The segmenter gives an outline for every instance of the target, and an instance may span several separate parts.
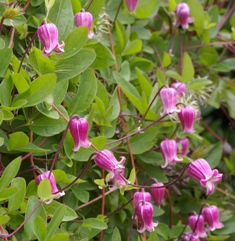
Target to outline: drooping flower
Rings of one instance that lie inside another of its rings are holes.
[[[181,148],[180,149],[178,152],[178,154],[183,155],[181,156],[186,156],[188,152],[189,142],[188,138],[185,138],[181,139],[177,138],[176,141],[177,145],[180,145]]]
[[[104,150],[97,152],[97,154],[94,160],[96,164],[97,165],[101,168],[104,169],[110,173],[110,178],[106,181],[112,181],[115,176],[116,175],[122,173],[124,173],[123,172],[125,168],[123,165],[126,159],[125,157],[121,157],[121,161],[119,163],[114,156],[110,151],[105,149],[106,150]],[[116,177],[117,179],[117,176]]]
[[[176,12],[175,10],[177,19],[176,25],[177,27],[181,26],[183,29],[187,29],[188,28],[188,24],[193,22],[195,20],[191,17],[189,17],[190,11],[190,10],[189,6],[185,3],[179,3],[176,7]]]
[[[167,114],[171,114],[177,111],[176,104],[177,99],[176,96],[176,90],[173,88],[168,87],[166,88],[161,89],[160,93],[160,97],[164,110],[164,111],[161,115]]]
[[[38,28],[37,33],[38,36],[40,40],[43,44],[44,45],[43,54],[46,56],[48,56],[52,53],[53,49],[56,53],[60,53],[64,52],[64,43],[63,41],[60,45],[58,42],[58,30],[56,26],[52,23],[45,23]]]
[[[177,163],[175,162],[180,162],[184,159],[177,157],[177,145],[175,141],[176,140],[168,139],[164,139],[160,144],[160,150],[162,155],[164,159],[164,165],[160,166],[163,168],[164,168],[168,166],[173,166]]]
[[[195,213],[194,214],[189,216],[188,221],[188,223],[190,227],[194,234],[199,236],[200,237],[205,238],[203,237],[207,237],[207,235],[204,228],[204,217],[201,215],[199,215]]]
[[[170,87],[175,89],[178,96],[179,96],[183,98],[185,96],[186,90],[186,85],[184,83],[180,82],[173,82],[170,86]]]
[[[90,12],[86,12],[83,8],[82,11],[76,14],[74,18],[75,22],[75,23],[77,27],[84,26],[88,28],[88,38],[92,38],[94,35],[94,34],[91,29],[92,28],[93,18],[92,14]]]
[[[187,234],[186,232],[182,239],[182,241],[200,241],[200,239],[197,235],[192,232],[188,232]]]
[[[151,202],[151,194],[148,192],[142,191],[140,192],[135,192],[133,200],[134,204],[134,207],[137,207],[138,204],[139,206],[140,202]]]
[[[153,222],[152,218],[153,214],[153,207],[151,203],[149,202],[140,202],[135,209],[135,213],[139,221],[141,226],[140,227],[138,230],[139,233],[143,233],[146,229],[151,232],[154,231],[154,226],[155,228],[158,224],[158,222]]]
[[[217,169],[212,170],[210,166],[207,161],[201,158],[190,163],[188,168],[187,171],[188,175],[194,179],[198,181],[199,181],[202,186],[206,187],[207,191],[207,194],[211,194],[214,190],[214,183],[216,182],[220,182],[222,179],[223,174],[219,173]]]
[[[184,108],[181,108],[178,114],[178,116],[180,120],[183,130],[182,132],[184,133],[186,132],[190,133],[194,132],[193,126],[195,118],[195,109],[193,107],[189,106],[188,106]]]
[[[138,4],[138,0],[126,0],[126,4],[128,8],[129,11],[131,12],[135,12],[136,9]]]
[[[218,206],[212,205],[210,206],[209,206],[205,208],[204,207],[202,211],[202,215],[203,215],[206,222],[208,223],[209,227],[210,230],[213,231],[216,229],[219,229],[224,227],[224,226],[219,220],[219,211],[217,207]]]
[[[114,190],[118,188],[121,188],[127,186],[126,182],[125,181],[124,173],[124,169],[120,169],[116,171],[115,172],[112,178],[109,178],[106,180],[107,182],[112,181],[113,186],[108,189],[113,190]]]
[[[165,193],[165,188],[163,183],[159,182],[157,183],[155,183],[150,186],[153,187],[157,187],[155,188],[150,188],[150,191],[153,198],[157,205],[160,207],[164,197]]]
[[[70,119],[69,124],[69,128],[72,136],[74,140],[74,146],[73,151],[78,151],[82,145],[85,148],[87,148],[91,146],[91,142],[87,139],[88,127],[88,121],[84,118],[79,118],[79,116],[75,115]]]
[[[50,171],[45,171],[47,172],[44,172],[36,177],[35,179],[38,184],[44,179],[46,178],[49,179],[52,194],[55,194],[56,192],[55,198],[57,199],[64,195],[65,195],[64,191],[60,192],[58,192],[58,188],[57,187],[55,178],[53,172],[52,174],[52,171],[50,175]],[[51,202],[52,202],[53,199],[51,199],[45,203],[49,204]]]

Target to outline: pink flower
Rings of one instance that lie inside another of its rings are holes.
[[[188,152],[189,142],[188,138],[185,138],[181,139],[177,138],[176,141],[177,145],[180,145],[181,149],[180,147],[180,151],[178,151],[178,155],[179,154],[183,156],[186,156]]]
[[[138,206],[135,209],[135,213],[141,225],[141,226],[138,230],[139,233],[143,233],[146,229],[151,232],[154,231],[154,226],[155,228],[158,224],[158,222],[154,222],[152,221],[153,211],[153,207],[151,203],[149,202],[145,202],[141,203],[141,201]]]
[[[170,139],[165,139],[167,140],[163,140],[160,144],[160,148],[162,155],[164,159],[164,165],[162,165],[162,168],[164,168],[168,166],[173,166],[177,163],[175,162],[180,162],[184,159],[177,157],[177,145],[175,141]]]
[[[82,11],[76,14],[74,18],[75,22],[75,23],[77,27],[84,26],[88,28],[88,38],[91,38],[95,35],[94,34],[91,30],[92,26],[93,18],[92,14],[88,12],[85,12],[85,11],[83,8]]]
[[[161,89],[160,93],[160,97],[164,110],[164,111],[161,115],[167,114],[171,114],[176,111],[177,111],[176,104],[177,99],[176,98],[176,90],[174,88],[170,88],[169,87]]]
[[[52,172],[51,173],[50,175],[50,171],[47,171],[41,174],[36,177],[36,182],[39,184],[42,180],[46,178],[49,179],[52,194],[56,193],[55,198],[57,199],[64,195],[65,195],[64,191],[60,192],[58,192],[58,188],[57,187],[55,178]],[[50,199],[50,200],[45,203],[48,204],[54,199]]]
[[[183,98],[185,96],[186,90],[186,85],[184,83],[180,82],[175,82],[171,84],[170,87],[175,89],[177,93],[177,95]]]
[[[47,56],[48,56],[52,53],[53,49],[56,53],[58,53],[64,52],[64,42],[61,44],[58,43],[58,30],[56,26],[52,23],[45,23],[38,28],[37,33],[38,36],[40,40],[43,44],[44,45],[43,54]]]
[[[218,206],[212,205],[211,206],[204,208],[203,207],[202,214],[203,215],[206,222],[208,223],[209,227],[210,230],[213,231],[218,228],[219,229],[224,227],[224,226],[219,220],[219,211],[217,207]]]
[[[207,161],[201,158],[190,163],[190,164],[187,170],[188,175],[194,179],[200,182],[201,185],[206,187],[207,191],[207,194],[211,194],[214,190],[214,183],[216,182],[220,182],[222,179],[223,174],[219,173],[217,169],[212,170],[210,166]]]
[[[136,8],[137,8],[138,0],[126,0],[126,4],[130,12],[135,12]]]
[[[188,223],[190,227],[194,234],[198,235],[198,236],[203,238],[206,237],[207,237],[207,235],[204,229],[204,217],[201,215],[199,215],[195,213],[193,215],[189,216],[188,221]]]
[[[87,139],[88,127],[88,122],[85,118],[81,118],[77,115],[73,115],[69,122],[69,128],[72,136],[74,140],[74,146],[73,151],[78,151],[82,145],[85,148],[87,148],[91,146],[91,142]]]
[[[192,232],[189,232],[187,233],[183,236],[182,241],[200,241],[200,238]]]
[[[133,201],[134,203],[134,207],[136,207],[142,202],[151,202],[151,194],[148,192],[143,191],[139,192],[135,192]]]
[[[111,188],[108,189],[112,190],[116,190],[114,189],[125,187],[127,185],[125,181],[124,173],[124,169],[119,169],[121,170],[116,171],[113,176],[112,178],[107,179],[108,183],[110,181],[112,181],[113,185]]]
[[[188,106],[184,108],[181,108],[178,114],[178,116],[180,120],[183,130],[182,132],[184,133],[186,132],[190,133],[194,132],[193,126],[195,118],[195,111],[193,107],[189,106]]]
[[[121,161],[119,163],[116,159],[112,153],[108,150],[103,150],[98,152],[94,160],[96,164],[97,165],[101,168],[104,169],[110,173],[110,178],[106,181],[112,181],[117,179],[121,177],[120,174],[121,176],[124,172],[125,167],[123,165],[126,159],[124,158],[126,157],[121,157]]]
[[[155,188],[150,188],[150,191],[153,198],[158,206],[160,207],[164,197],[165,193],[165,188],[163,183],[159,182],[157,183],[155,183],[150,186],[153,187],[157,187]]]
[[[190,11],[190,10],[189,6],[185,3],[179,3],[176,7],[176,12],[175,10],[177,19],[176,25],[177,27],[180,26],[184,29],[187,29],[188,28],[188,24],[193,22],[195,20],[191,17],[189,17]]]

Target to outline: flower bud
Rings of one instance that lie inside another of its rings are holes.
[[[92,38],[94,35],[94,34],[91,30],[93,19],[93,17],[91,13],[87,12],[86,13],[84,9],[82,9],[82,11],[76,14],[74,18],[75,22],[75,23],[77,27],[84,26],[88,28],[88,38]]]
[[[163,140],[160,144],[160,147],[161,153],[164,159],[164,165],[162,165],[162,168],[164,168],[168,166],[173,166],[177,163],[175,162],[180,162],[184,159],[177,157],[177,145],[175,141],[170,139],[165,139],[167,140]]]
[[[160,207],[164,197],[165,193],[165,188],[163,183],[159,182],[157,183],[155,183],[150,186],[153,187],[157,187],[155,188],[151,188],[150,191],[153,198],[158,206]]]
[[[80,117],[76,115],[72,117],[69,122],[69,128],[72,136],[74,140],[74,146],[73,151],[78,151],[82,145],[84,148],[88,148],[91,146],[91,142],[87,139],[88,127],[88,121],[84,118],[78,118]]]
[[[214,183],[216,182],[220,182],[222,179],[223,174],[219,173],[217,169],[212,170],[210,166],[207,161],[201,158],[190,163],[188,168],[187,171],[188,175],[192,178],[200,182],[201,185],[206,187],[207,191],[207,194],[211,194],[214,190]]]
[[[175,82],[171,84],[170,87],[175,89],[178,96],[182,97],[182,99],[185,95],[186,91],[186,85],[184,83],[180,82]]]
[[[151,196],[149,192],[142,191],[140,192],[135,192],[133,202],[134,202],[134,206],[135,208],[142,202],[151,202]]]
[[[161,99],[164,110],[164,111],[161,115],[167,114],[171,114],[176,111],[177,111],[176,104],[177,99],[176,98],[176,90],[174,88],[170,88],[169,87],[161,89],[160,94],[160,99]]]
[[[58,30],[56,26],[52,23],[45,23],[38,28],[37,33],[38,36],[40,40],[43,44],[44,46],[43,53],[45,56],[49,56],[53,50],[57,53],[61,53],[64,52],[64,42],[61,44],[58,43]]]
[[[135,12],[136,9],[138,4],[138,0],[126,0],[126,4],[129,11],[131,12]]]
[[[184,108],[181,108],[178,114],[178,116],[180,120],[183,130],[182,132],[184,133],[186,132],[190,133],[194,132],[193,126],[195,118],[195,109],[193,107],[189,106],[188,106]]]
[[[189,6],[185,3],[179,3],[176,7],[176,12],[175,10],[177,19],[176,25],[177,27],[180,26],[184,29],[187,29],[188,28],[188,24],[193,22],[194,20],[194,19],[190,17],[189,18],[190,10]]]
[[[206,222],[208,223],[209,227],[210,230],[213,231],[218,228],[219,229],[224,227],[224,226],[219,220],[219,211],[217,207],[218,206],[212,205],[211,206],[204,208],[203,207],[202,214],[203,215]]]

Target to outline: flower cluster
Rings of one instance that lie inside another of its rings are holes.
[[[200,238],[204,238],[207,237],[207,231],[214,231],[215,229],[219,229],[224,227],[224,226],[219,220],[219,211],[216,205],[207,205],[207,207],[203,208],[201,214],[199,215],[195,212],[191,215],[190,215],[188,219],[188,223],[192,231],[185,234],[182,240],[185,241],[193,240],[196,241],[200,241]]]

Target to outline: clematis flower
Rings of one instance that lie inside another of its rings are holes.
[[[165,188],[163,183],[159,182],[157,183],[155,183],[150,186],[153,187],[157,187],[155,188],[151,188],[150,191],[152,196],[154,200],[157,204],[160,207],[164,197],[165,193]]]
[[[47,178],[48,179],[49,179],[52,194],[56,193],[55,198],[57,199],[64,195],[65,195],[64,191],[57,193],[58,192],[58,188],[57,187],[55,178],[52,172],[51,173],[50,175],[50,171],[47,171],[39,175],[35,178],[38,185],[43,179]],[[53,199],[50,199],[50,200],[45,203],[47,204],[51,203]]]
[[[125,181],[124,173],[124,169],[121,169],[115,172],[113,177],[111,178],[109,178],[105,181],[112,181],[113,186],[110,188],[109,188],[111,191],[119,188],[125,187],[127,185]]]
[[[88,38],[92,38],[94,35],[94,34],[91,30],[93,19],[93,17],[91,13],[87,12],[86,13],[84,9],[82,9],[82,11],[76,14],[74,18],[75,22],[75,23],[77,27],[84,26],[88,28]]]
[[[224,227],[224,226],[219,220],[219,211],[217,207],[218,206],[212,205],[211,206],[204,208],[203,207],[202,214],[203,215],[206,222],[208,223],[209,227],[210,230],[213,231],[216,229],[219,229]]]
[[[144,202],[151,202],[151,194],[148,192],[142,191],[140,192],[135,192],[133,201],[134,203],[134,207],[138,207],[136,206],[139,205],[141,201]]]
[[[135,12],[136,9],[138,4],[138,0],[126,0],[126,4],[128,8],[129,11],[131,12]]]
[[[180,82],[175,82],[171,84],[170,87],[175,89],[178,96],[182,97],[182,99],[185,95],[186,91],[186,85],[184,83]]]
[[[160,150],[162,155],[164,159],[164,165],[160,166],[163,168],[167,167],[168,166],[173,166],[177,163],[175,162],[180,162],[184,159],[177,157],[177,145],[175,141],[170,139],[165,139],[167,140],[163,140],[160,144]]]
[[[192,232],[188,232],[187,234],[186,232],[182,239],[182,241],[200,241],[200,238]]]
[[[123,165],[126,159],[125,157],[121,157],[121,161],[119,163],[114,156],[110,151],[105,149],[106,150],[104,150],[97,152],[97,154],[94,160],[96,164],[97,165],[101,168],[104,169],[110,173],[110,178],[107,179],[107,181],[114,181],[116,177],[117,180],[119,174],[119,179],[123,173],[125,168]]]
[[[177,138],[176,141],[177,145],[180,145],[181,147],[179,152],[178,150],[178,154],[183,155],[181,156],[186,156],[188,152],[189,142],[188,138],[185,138],[181,139]]]
[[[178,116],[180,120],[183,130],[182,133],[188,132],[189,133],[195,132],[194,131],[193,126],[195,118],[195,109],[193,107],[189,106],[188,106],[184,108],[181,108],[178,114]]]
[[[64,43],[63,41],[60,45],[58,42],[58,30],[56,26],[52,23],[45,23],[38,28],[37,33],[38,37],[43,44],[44,45],[43,54],[46,56],[48,56],[52,53],[53,49],[56,53],[60,53],[64,52]]]
[[[177,19],[176,25],[177,27],[181,26],[183,29],[187,29],[188,28],[188,24],[193,22],[195,20],[191,17],[189,17],[190,12],[190,8],[189,8],[188,4],[184,3],[179,3],[176,7],[176,11],[175,11]]]
[[[91,146],[91,142],[87,139],[88,127],[88,121],[84,118],[79,118],[79,116],[75,115],[70,119],[69,124],[69,128],[72,136],[74,140],[74,146],[73,151],[78,151],[82,145],[85,148],[87,148]]]
[[[171,114],[176,111],[178,111],[176,107],[176,100],[177,102],[176,95],[176,90],[173,88],[168,87],[166,88],[161,89],[160,93],[160,97],[164,110],[164,111],[161,115],[167,114]]]
[[[135,213],[141,225],[139,229],[138,230],[139,233],[143,233],[146,229],[151,232],[154,231],[154,226],[155,228],[158,224],[158,222],[154,222],[152,221],[153,211],[153,207],[151,203],[149,202],[142,202],[144,203],[139,203],[135,209]]]
[[[223,174],[219,173],[217,169],[212,170],[210,166],[207,161],[201,158],[190,163],[190,164],[187,170],[188,175],[194,179],[198,181],[199,181],[202,186],[206,187],[207,191],[207,194],[211,194],[214,190],[214,183],[216,182],[220,182],[222,179]]]
[[[204,217],[201,215],[199,215],[195,213],[194,214],[189,216],[188,221],[188,223],[191,229],[195,235],[197,235],[202,238],[207,237],[207,235],[204,228]]]

